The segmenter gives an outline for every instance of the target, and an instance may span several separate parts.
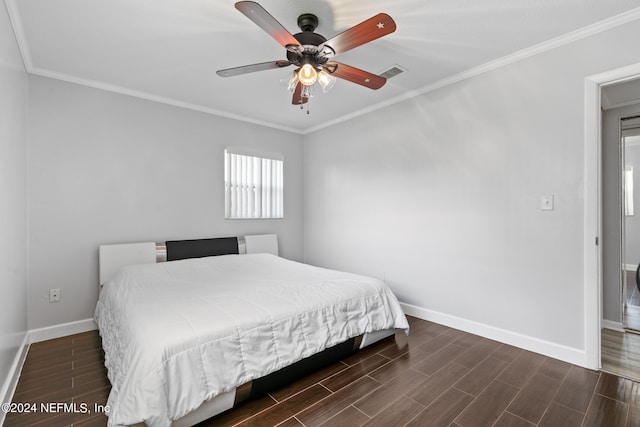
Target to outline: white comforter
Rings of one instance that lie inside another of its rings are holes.
[[[103,287],[95,313],[105,352],[105,362],[112,387],[107,404],[111,407],[109,425],[128,425],[143,421],[152,426],[165,426],[195,409],[207,400],[350,338],[367,332],[392,328],[408,329],[407,321],[394,295],[383,282],[363,276],[314,267],[266,254],[220,256],[127,267]]]

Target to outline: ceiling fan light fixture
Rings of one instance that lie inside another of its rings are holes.
[[[337,79],[329,73],[323,70],[318,73],[318,78],[317,80],[320,85],[321,86],[324,93],[328,92],[332,89],[335,84]]]
[[[260,71],[286,67],[292,65],[298,66],[288,81],[288,90],[293,93],[292,104],[301,106],[307,103],[307,115],[309,100],[313,95],[313,85],[317,82],[325,93],[331,90],[338,77],[374,90],[383,87],[387,78],[351,66],[328,60],[335,56],[394,32],[397,26],[390,16],[384,13],[380,13],[340,33],[328,40],[323,35],[314,32],[318,25],[318,17],[308,12],[298,16],[298,22],[301,32],[293,35],[262,7],[254,1],[237,1],[235,8],[256,24],[286,49],[286,60],[272,61],[219,70],[215,73],[222,77],[228,77]]]
[[[302,87],[301,96],[303,98],[311,99],[313,96],[312,86],[303,85]]]
[[[306,86],[311,86],[316,82],[318,78],[318,74],[314,67],[310,64],[306,62],[297,72],[297,76],[300,82],[301,83]]]
[[[294,71],[291,78],[289,79],[288,84],[288,91],[293,93],[295,90],[299,82],[298,74],[297,70],[295,71]]]

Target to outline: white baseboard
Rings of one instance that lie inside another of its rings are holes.
[[[638,265],[627,264],[623,267],[625,267],[625,270],[630,271],[636,271],[638,267]]]
[[[601,323],[601,327],[605,329],[608,329],[620,332],[624,332],[624,328],[621,322],[616,322],[604,319],[602,319]]]
[[[570,347],[529,336],[462,318],[446,314],[405,303],[400,303],[406,314],[425,320],[440,324],[507,344],[580,366],[587,367],[587,359],[585,350]]]
[[[27,356],[29,345],[29,333],[26,331],[19,350],[9,371],[8,379],[5,383],[0,391],[0,403],[11,402],[25,361]],[[5,420],[6,414],[5,412],[0,410],[0,426],[2,426]]]
[[[18,352],[9,372],[8,379],[0,391],[0,403],[11,402],[27,355],[30,344],[47,340],[90,331],[98,328],[93,319],[86,319],[78,321],[31,330],[26,332],[21,346],[21,350]],[[5,412],[0,411],[0,426],[2,426],[6,416]]]
[[[98,329],[93,319],[85,319],[79,321],[71,322],[52,326],[30,330],[29,332],[30,342],[34,343],[66,336],[90,331]]]

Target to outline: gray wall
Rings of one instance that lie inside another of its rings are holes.
[[[290,133],[37,76],[29,76],[29,122],[30,135],[29,158],[29,328],[33,329],[91,318],[97,298],[97,249],[99,244],[268,233],[278,233],[281,253],[284,257],[302,260],[302,136]],[[285,157],[285,218],[278,220],[224,220],[223,151],[226,145],[242,145],[282,153]],[[48,303],[48,293],[51,288],[61,288],[61,303]]]
[[[6,397],[10,370],[21,350],[27,331],[27,207],[26,184],[27,120],[27,78],[4,3],[0,7],[0,219],[0,234],[2,241],[0,248],[0,288],[2,292],[0,299],[0,400]],[[0,413],[0,423],[4,417]]]
[[[554,343],[559,347],[585,351],[584,210],[585,172],[584,97],[586,76],[640,61],[640,53],[634,45],[640,28],[638,21],[545,52],[307,136],[304,143],[305,257],[309,263],[364,273],[385,279],[402,301],[434,312],[527,338],[529,342]],[[540,211],[540,197],[548,194],[555,195],[555,211]]]

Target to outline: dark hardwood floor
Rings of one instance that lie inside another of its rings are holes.
[[[447,426],[458,427],[481,426],[603,426],[622,427],[640,426],[640,383],[605,373],[592,371],[507,345],[415,318],[409,318],[412,328],[409,338],[400,333],[394,338],[389,338],[283,388],[204,422],[200,426],[385,426]],[[110,386],[103,363],[104,357],[97,332],[90,332],[31,345],[13,400],[17,404],[55,403],[49,413],[8,413],[4,426],[103,426],[107,419],[99,410],[106,402]]]

